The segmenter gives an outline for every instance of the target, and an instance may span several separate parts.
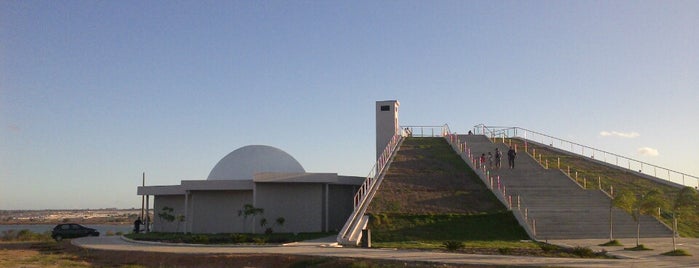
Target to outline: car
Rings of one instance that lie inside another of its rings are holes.
[[[67,223],[65,224],[59,224],[53,228],[51,236],[54,240],[59,241],[65,238],[74,238],[90,236],[99,236],[100,233],[95,229],[86,227],[78,224],[72,223]]]

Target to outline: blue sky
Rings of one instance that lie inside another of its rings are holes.
[[[140,199],[135,192],[144,171],[150,185],[178,184],[180,180],[204,179],[219,159],[235,149],[252,143],[275,146],[293,155],[308,171],[363,176],[371,170],[374,154],[374,105],[377,100],[396,99],[401,102],[400,123],[408,125],[439,125],[447,122],[453,130],[463,133],[478,123],[523,127],[698,176],[697,166],[699,98],[699,1],[183,1],[0,1],[0,209],[140,207]],[[639,148],[657,149],[657,155],[639,154]]]

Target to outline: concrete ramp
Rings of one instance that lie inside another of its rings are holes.
[[[493,143],[484,135],[458,135],[459,141],[465,142],[474,158],[478,158],[481,154],[490,152],[494,155],[496,147],[502,152],[502,160],[500,169],[490,169],[491,176],[498,178],[501,184],[506,187],[507,195],[511,195],[515,201],[519,195],[521,202],[521,207],[527,207],[528,217],[536,220],[536,240],[558,239],[609,238],[610,232],[610,198],[599,190],[585,190],[561,171],[556,169],[545,169],[534,158],[522,151],[518,152],[513,170],[508,168],[507,152],[509,148],[504,143]],[[612,208],[614,238],[636,238],[636,224],[631,215],[618,208]],[[666,226],[653,217],[642,215],[640,237],[672,237],[672,231]]]

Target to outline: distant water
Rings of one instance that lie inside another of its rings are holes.
[[[89,228],[93,228],[100,232],[100,236],[105,236],[109,232],[116,234],[117,232],[121,232],[125,234],[131,232],[133,227],[132,225],[116,225],[94,224],[80,224]],[[36,225],[0,225],[0,234],[5,231],[10,230],[16,230],[18,231],[26,229],[36,233],[42,233],[53,230],[56,224],[50,224],[52,225],[44,224],[38,224]]]

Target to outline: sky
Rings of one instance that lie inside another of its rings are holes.
[[[401,125],[448,125],[453,132],[465,133],[475,125],[517,126],[697,176],[699,172],[699,123],[699,1],[80,1],[24,1],[0,0],[0,209],[140,208],[136,190],[145,171],[147,185],[176,185],[182,180],[205,179],[215,164],[230,152],[245,145],[260,144],[278,147],[295,157],[308,172],[336,172],[343,175],[364,176],[371,170],[375,155],[375,101],[399,100]]]

